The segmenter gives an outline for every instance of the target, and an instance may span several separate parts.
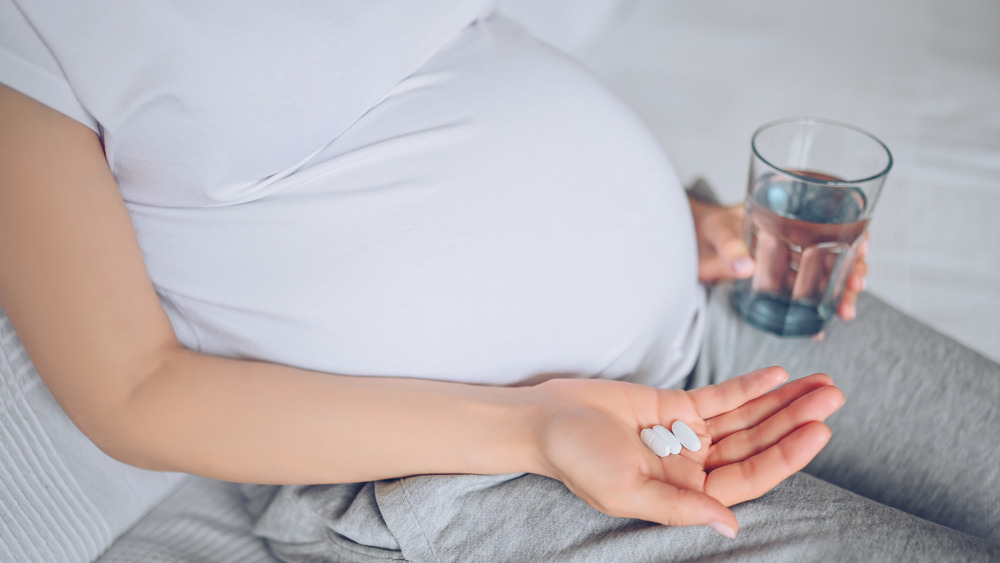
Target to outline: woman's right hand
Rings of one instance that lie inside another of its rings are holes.
[[[706,525],[731,538],[738,528],[735,516],[727,507],[762,495],[802,468],[826,445],[832,431],[821,422],[840,407],[845,399],[826,374],[815,374],[776,388],[789,377],[780,367],[760,369],[738,378],[691,391],[664,390],[616,381],[562,379],[549,381],[537,387],[545,398],[545,413],[540,431],[544,474],[562,481],[569,489],[598,510],[614,516],[637,518],[673,526]],[[697,453],[685,449],[679,454],[660,459],[640,441],[640,430],[659,424],[669,428],[675,419],[684,421],[700,436],[703,446]]]

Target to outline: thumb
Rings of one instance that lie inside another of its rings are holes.
[[[680,489],[654,479],[650,479],[633,492],[630,499],[629,516],[670,526],[688,526],[703,525],[708,526],[725,537],[734,538],[738,529],[738,522],[731,510],[707,494],[685,489]]]
[[[710,234],[709,241],[723,265],[729,275],[739,279],[750,277],[754,272],[755,264],[744,241],[735,225],[721,225]]]

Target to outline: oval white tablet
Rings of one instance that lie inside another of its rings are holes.
[[[659,437],[654,434],[648,445],[647,445],[651,451],[658,456],[662,458],[670,455],[669,449],[667,445]]]
[[[678,454],[681,450],[682,444],[677,437],[664,427],[660,425],[656,425],[652,429],[655,435],[665,442],[671,454]]]
[[[700,438],[684,421],[676,420],[671,427],[673,433],[683,446],[693,452],[697,452],[701,449],[702,443]]]
[[[645,428],[640,433],[640,438],[645,446],[650,447],[651,442],[655,436],[655,433],[649,428]]]

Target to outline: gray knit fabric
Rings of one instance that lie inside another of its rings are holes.
[[[125,534],[99,559],[99,563],[176,563],[202,561],[216,563],[274,563],[274,559],[263,541],[252,534],[253,520],[245,508],[246,501],[238,485],[196,477],[189,477],[159,505]]]

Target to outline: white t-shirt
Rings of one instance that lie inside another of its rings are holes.
[[[492,13],[491,1],[182,2],[0,0],[0,81],[84,123],[98,133],[132,218],[150,276],[183,344],[206,353],[271,361],[334,373],[418,377],[507,385],[554,374],[627,378],[662,385],[674,383],[691,369],[697,352],[703,296],[696,278],[695,240],[687,204],[670,164],[639,121],[581,67]]]

